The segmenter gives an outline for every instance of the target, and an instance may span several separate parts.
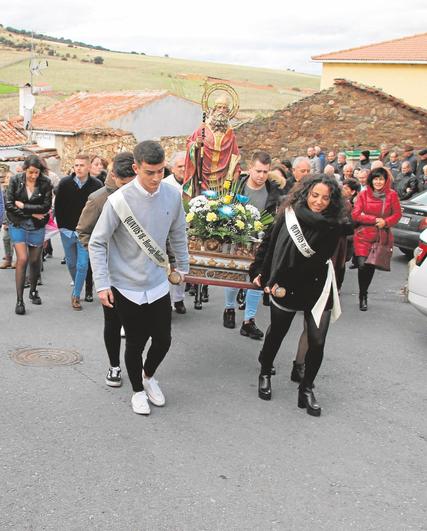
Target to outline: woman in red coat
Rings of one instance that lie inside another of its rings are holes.
[[[386,169],[380,167],[372,171],[368,178],[367,188],[358,195],[352,214],[353,221],[358,225],[354,233],[354,247],[358,265],[359,297],[359,306],[361,311],[367,311],[367,293],[375,271],[374,266],[365,263],[374,242],[381,238],[381,241],[385,241],[388,235],[391,247],[393,243],[393,235],[389,229],[398,222],[401,216],[401,208],[397,193],[392,189],[389,174]]]

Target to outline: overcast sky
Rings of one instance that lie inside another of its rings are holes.
[[[77,0],[68,3],[57,0],[42,0],[44,2],[0,0],[0,24],[99,45],[116,50],[144,52],[151,56],[168,54],[172,57],[276,68],[291,68],[301,72],[321,73],[321,66],[309,59],[314,55],[427,31],[427,0],[358,0],[352,3],[335,0],[297,0],[290,4],[284,1],[269,0],[251,1],[215,0],[211,2],[164,0]]]

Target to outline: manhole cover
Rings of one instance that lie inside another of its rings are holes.
[[[46,367],[68,365],[78,364],[82,359],[80,354],[76,351],[53,348],[32,348],[30,349],[26,348],[24,349],[19,349],[11,354],[11,359],[21,365]]]

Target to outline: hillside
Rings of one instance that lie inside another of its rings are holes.
[[[42,83],[50,86],[53,90],[48,94],[37,96],[36,112],[45,106],[78,91],[102,91],[163,89],[199,102],[207,78],[218,78],[233,85],[240,97],[240,118],[271,112],[319,89],[321,79],[317,76],[286,71],[185,60],[168,57],[159,57],[130,53],[115,52],[78,46],[73,44],[36,39],[32,42],[38,57],[48,59],[49,65],[40,76],[34,77],[34,84]],[[26,35],[11,33],[0,26],[0,83],[17,85],[30,81],[29,65],[31,39]],[[12,92],[5,95],[0,93],[0,118],[16,115],[18,108],[18,96]],[[103,63],[98,65],[93,62],[96,57],[102,57]]]

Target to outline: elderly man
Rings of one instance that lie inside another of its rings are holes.
[[[412,173],[416,174],[417,170],[417,159],[414,153],[414,147],[408,144],[403,147],[403,153],[402,164],[406,161],[410,162]]]
[[[163,179],[163,182],[175,187],[180,193],[182,196],[182,185],[184,178],[186,153],[184,150],[173,154],[170,164],[172,172],[170,175]],[[170,284],[171,301],[177,314],[186,314],[186,308],[184,303],[185,291],[185,285],[183,284],[176,285]]]
[[[286,187],[285,189],[286,193],[289,193],[295,183],[300,181],[302,178],[311,173],[311,167],[310,160],[306,157],[300,156],[295,158],[292,164],[292,176],[287,181]]]
[[[412,171],[412,167],[410,161],[406,160],[407,161],[402,162],[402,167],[401,172],[396,178],[393,183],[393,187],[399,195],[399,199],[404,200],[410,199],[413,195],[423,190],[423,186],[422,179],[416,176]]]
[[[397,176],[401,171],[401,162],[399,159],[398,153],[396,151],[392,151],[389,156],[389,160],[385,165],[386,168],[390,169],[394,178],[398,177]]]
[[[334,167],[336,171],[337,159],[335,151],[329,151],[326,158],[327,160],[327,162],[326,163],[331,165],[334,166]]]
[[[213,108],[205,124],[201,125],[189,138],[187,142],[187,150],[183,191],[188,196],[198,195],[202,189],[217,188],[221,186],[229,173],[236,179],[240,172],[239,162],[240,158],[239,151],[235,135],[229,123],[230,105],[227,98],[221,97],[216,100]]]
[[[319,175],[321,172],[321,163],[319,158],[318,157],[315,153],[315,151],[314,147],[308,147],[307,150],[307,156],[310,162],[311,168],[311,172],[309,172],[313,175]]]
[[[354,170],[354,168],[352,164],[349,163],[344,165],[342,175],[342,179],[343,181],[353,178]]]
[[[343,178],[343,171],[344,167],[347,163],[346,155],[345,152],[339,152],[337,155],[336,171],[340,174],[341,178]]]
[[[383,164],[384,166],[389,162],[390,158],[390,152],[389,152],[387,144],[383,143],[380,146],[380,152],[379,159]]]
[[[416,173],[417,177],[422,177],[424,176],[424,172],[423,170],[425,165],[426,167],[427,163],[427,149],[423,149],[418,152],[419,160],[417,164],[417,169]]]
[[[369,174],[369,170],[367,169],[361,169],[357,171],[357,176],[355,175],[361,186],[361,191],[363,191],[367,186],[367,181]]]

